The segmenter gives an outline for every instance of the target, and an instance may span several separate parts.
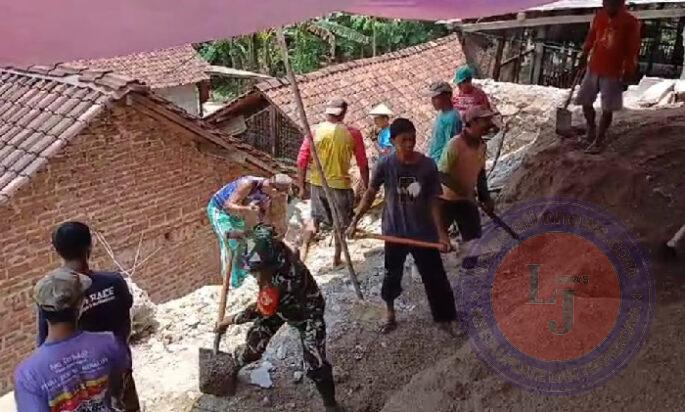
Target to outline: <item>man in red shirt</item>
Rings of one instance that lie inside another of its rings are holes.
[[[585,64],[589,55],[588,68],[577,95],[576,103],[583,106],[583,111],[588,124],[587,137],[590,144],[587,153],[598,153],[602,150],[606,133],[613,119],[613,111],[622,110],[624,85],[628,83],[636,72],[641,41],[639,21],[627,11],[624,0],[603,0],[603,8],[598,11],[594,19],[584,47],[581,64]],[[595,122],[596,115],[593,105],[599,93],[601,96],[602,113],[598,131]]]
[[[462,118],[469,109],[476,107],[482,107],[486,109],[492,109],[488,98],[485,92],[480,88],[474,85],[472,81],[474,76],[473,70],[468,66],[463,66],[458,68],[455,74],[454,83],[457,84],[458,90],[453,99],[453,107],[458,110],[460,115]]]

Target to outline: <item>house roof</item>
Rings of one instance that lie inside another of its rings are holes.
[[[550,3],[529,9],[532,11],[544,11],[561,10],[574,9],[597,8],[602,7],[602,0],[561,0],[556,2]],[[675,3],[685,3],[685,0],[630,0],[626,2],[630,5],[645,5],[652,4]]]
[[[106,106],[126,96],[131,96],[133,102],[164,117],[203,138],[228,150],[232,160],[271,172],[283,170],[284,166],[274,160],[269,156],[239,141],[189,114],[177,106],[150,92],[149,88],[135,80],[117,73],[93,70],[72,64],[63,64],[56,67],[33,66],[27,69],[9,68],[0,68],[0,205],[4,203],[73,138],[79,134]]]
[[[81,60],[74,63],[87,66],[92,69],[109,70],[120,73],[143,82],[154,89],[164,88],[197,83],[209,79],[208,73],[211,69],[211,65],[204,61],[190,44],[186,45],[165,49],[117,57],[92,60]]]
[[[345,98],[349,105],[346,123],[359,128],[368,133],[372,127],[372,118],[368,114],[378,103],[384,103],[392,109],[396,117],[407,117],[416,124],[419,147],[423,147],[430,132],[435,113],[429,98],[425,97],[425,91],[431,82],[440,80],[448,81],[452,79],[455,69],[466,61],[456,33],[433,41],[376,57],[358,60],[328,67],[324,69],[297,77],[309,123],[314,124],[323,120],[325,103],[333,96]],[[301,125],[295,102],[288,81],[284,79],[275,79],[260,83],[256,87],[272,102],[278,106],[297,124]]]

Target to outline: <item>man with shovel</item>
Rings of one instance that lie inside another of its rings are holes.
[[[247,334],[246,344],[234,352],[235,363],[233,369],[227,372],[232,376],[229,394],[234,394],[238,371],[245,366],[260,359],[270,340],[285,323],[297,329],[302,343],[304,361],[307,375],[314,383],[321,396],[327,412],[342,411],[335,398],[335,391],[332,368],[326,357],[326,325],[324,319],[325,301],[320,289],[308,269],[296,254],[277,238],[272,226],[259,225],[252,232],[253,245],[245,257],[251,274],[256,277],[260,292],[256,302],[237,314],[227,317],[217,325],[215,332],[224,333],[229,325],[233,325],[254,322]]]
[[[470,242],[481,237],[482,231],[479,211],[473,191],[477,188],[478,200],[483,203],[486,210],[491,213],[494,209],[494,204],[489,194],[485,169],[486,155],[486,145],[482,138],[494,127],[493,119],[497,113],[487,108],[478,106],[470,109],[464,114],[465,128],[460,135],[449,141],[439,164],[439,168],[443,189],[440,198],[443,224],[447,228],[456,222],[464,244],[464,248],[468,251]],[[462,267],[469,269],[474,267],[477,260],[476,256],[466,256],[462,262]]]
[[[623,91],[636,72],[641,41],[640,22],[627,11],[624,0],[603,0],[603,8],[597,12],[585,43],[580,63],[585,64],[589,55],[586,74],[581,84],[576,100],[577,104],[582,105],[587,124],[587,138],[589,146],[586,151],[593,154],[600,153],[604,146],[605,135],[613,120],[613,112],[623,109]],[[595,121],[596,113],[593,106],[598,94],[601,94],[602,113],[598,130]]]
[[[449,238],[440,221],[438,199],[441,191],[437,169],[433,160],[415,151],[416,131],[412,122],[407,119],[398,118],[390,126],[391,139],[395,149],[394,153],[381,160],[375,168],[372,179],[359,208],[348,230],[348,236],[353,237],[360,220],[371,206],[382,185],[386,193],[382,222],[383,235],[434,243],[440,242],[443,252],[448,252],[450,248]],[[391,333],[397,326],[394,302],[402,292],[401,284],[407,255],[411,254],[422,278],[433,319],[440,328],[455,335],[456,308],[452,289],[445,272],[439,249],[413,247],[385,242],[385,272],[381,292],[382,299],[386,302],[386,318],[380,333]]]

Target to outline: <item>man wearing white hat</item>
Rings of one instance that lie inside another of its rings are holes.
[[[386,156],[392,152],[393,146],[390,137],[390,118],[393,114],[390,108],[382,102],[371,110],[370,114],[373,118],[375,126],[380,130],[376,140],[376,147],[381,157]]]
[[[327,103],[325,109],[326,120],[312,128],[312,139],[319,157],[325,178],[332,194],[331,205],[323,188],[323,179],[312,161],[312,149],[309,138],[304,139],[297,159],[299,196],[304,197],[306,177],[309,177],[311,201],[311,219],[307,226],[303,239],[302,260],[305,260],[311,238],[318,230],[321,223],[329,226],[333,225],[333,208],[337,209],[343,229],[347,227],[353,217],[355,198],[350,171],[352,158],[355,158],[362,182],[361,190],[365,192],[369,181],[369,168],[363,138],[360,131],[345,124],[344,120],[348,106],[347,102],[340,98],[334,98]],[[335,251],[332,266],[339,266],[342,262],[341,257],[342,249],[339,240],[335,236]]]

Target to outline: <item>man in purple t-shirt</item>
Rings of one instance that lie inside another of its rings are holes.
[[[128,367],[130,361],[126,347],[109,332],[95,333],[77,331],[77,321],[84,293],[91,285],[91,278],[67,268],[61,268],[52,272],[38,282],[34,289],[34,299],[48,324],[48,334],[44,344],[18,366],[14,373],[15,399],[18,411],[45,412],[107,412],[112,410],[112,398],[120,392],[122,372]]]

